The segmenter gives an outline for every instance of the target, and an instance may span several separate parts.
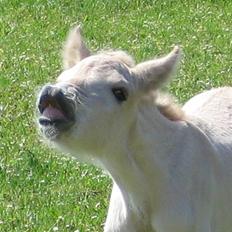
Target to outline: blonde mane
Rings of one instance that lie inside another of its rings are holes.
[[[173,97],[166,93],[163,93],[159,92],[157,97],[156,100],[156,105],[159,110],[161,114],[167,118],[172,121],[181,121],[185,120],[185,114],[181,107],[176,101]]]
[[[164,117],[171,121],[182,121],[186,120],[186,117],[184,112],[181,107],[178,103],[176,99],[169,94],[161,91],[155,90],[157,91],[150,91],[146,96],[142,97],[141,102],[140,104],[145,105],[147,105],[151,107],[155,106]]]

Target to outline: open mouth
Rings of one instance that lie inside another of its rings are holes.
[[[67,129],[73,124],[74,120],[74,110],[70,100],[65,97],[63,93],[60,91],[55,94],[50,94],[46,93],[41,95],[40,100],[38,106],[40,114],[39,120],[38,120],[40,125],[47,128],[48,127],[55,127],[56,129],[63,130]]]

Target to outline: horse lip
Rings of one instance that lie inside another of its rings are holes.
[[[74,117],[70,118],[71,117],[57,118],[47,117],[43,115],[40,115],[38,119],[38,122],[41,127],[41,131],[47,138],[52,140],[59,137],[62,133],[67,131],[75,124],[75,120]],[[52,137],[51,134],[51,130],[52,132]]]
[[[46,96],[46,99],[45,97],[41,97],[41,99],[38,106],[39,111],[42,116],[43,114],[46,109],[46,108],[51,107],[52,107],[60,111],[66,115],[68,113],[69,109],[67,109],[68,105],[66,100],[64,99],[59,99],[59,101],[53,97],[49,96]]]
[[[46,137],[50,138],[48,131],[55,131],[56,135],[55,137],[56,137],[61,133],[66,131],[70,129],[71,127],[75,122],[74,120],[62,119],[55,119],[49,118],[42,116],[38,119],[39,124],[42,126],[41,130]],[[52,137],[54,137],[53,135]]]
[[[57,124],[60,123],[66,123],[70,121],[74,121],[75,116],[74,114],[74,110],[72,102],[70,100],[63,97],[63,98],[56,99],[51,96],[46,96],[46,98],[41,97],[40,101],[38,105],[39,112],[40,114],[39,123],[44,126]],[[49,108],[56,112],[54,116],[54,112],[49,115],[48,111],[46,114],[46,110],[49,110]]]
[[[57,119],[55,118],[50,118],[42,116],[39,118],[39,124],[43,126],[52,126],[64,123],[68,123],[69,121],[70,120],[58,118]]]

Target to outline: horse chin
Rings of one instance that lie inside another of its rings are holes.
[[[42,134],[47,140],[52,141],[58,141],[62,139],[62,137],[68,136],[75,122],[71,121],[63,120],[50,121],[49,119],[45,119],[41,117],[39,120],[40,125],[40,129],[42,133]],[[41,123],[41,121],[48,121],[45,123],[46,122]]]

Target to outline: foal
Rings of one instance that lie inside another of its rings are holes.
[[[167,55],[163,57],[136,64],[130,56],[121,51],[111,51],[91,54],[81,37],[80,28],[78,27],[70,32],[64,50],[64,70],[58,78],[55,84],[44,85],[38,97],[39,126],[45,138],[56,145],[60,149],[72,154],[81,160],[93,163],[108,171],[113,181],[113,187],[107,219],[105,225],[104,232],[228,232],[232,230],[232,88],[226,87],[212,90],[198,95],[186,103],[182,109],[173,102],[170,97],[162,94],[159,89],[167,81],[177,65],[180,55],[180,50],[177,46]]]

